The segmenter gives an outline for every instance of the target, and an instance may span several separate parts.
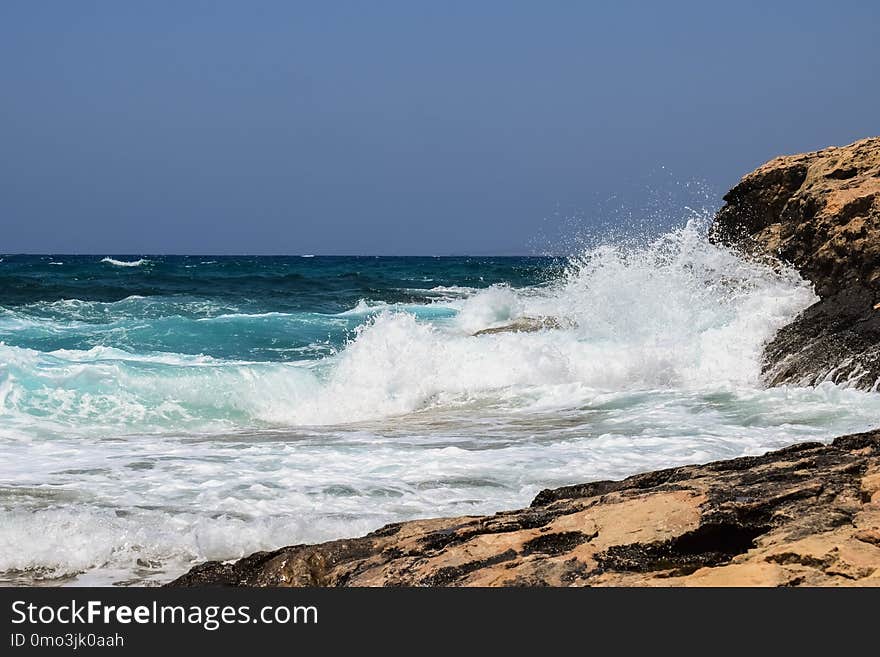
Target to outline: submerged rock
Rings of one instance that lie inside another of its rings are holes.
[[[476,336],[512,332],[535,332],[547,329],[559,329],[564,327],[564,323],[556,317],[522,317],[514,320],[506,325],[479,330],[472,335]]]
[[[232,563],[203,563],[170,584],[174,586],[226,585],[241,586],[381,586],[648,585],[652,586],[753,585],[784,586],[811,585],[880,585],[880,431],[838,438],[832,445],[808,443],[757,456],[641,474],[619,481],[603,481],[542,491],[529,508],[481,517],[442,518],[393,524],[360,538],[289,547],[258,553]]]
[[[870,390],[880,378],[880,207],[880,138],[868,138],[847,146],[773,159],[746,176],[724,198],[726,204],[717,214],[710,237],[717,242],[736,246],[753,254],[788,262],[813,284],[820,300],[778,333],[765,350],[765,375],[771,385],[786,383],[809,385],[828,379]]]

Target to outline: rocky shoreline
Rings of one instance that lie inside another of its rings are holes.
[[[775,158],[743,178],[723,199],[727,202],[718,213],[709,238],[745,250],[753,255],[789,262],[814,286],[820,300],[781,330],[765,349],[765,374],[769,385],[783,384],[814,385],[828,379],[866,389],[875,389],[880,375],[880,224],[880,138],[871,138],[843,147],[835,147],[804,154]]]
[[[232,563],[206,562],[174,581],[170,586],[529,586],[880,585],[880,430],[838,438],[830,445],[809,442],[759,456],[638,474],[621,481],[602,481],[542,491],[528,508],[480,517],[443,518],[391,524],[363,537],[257,553]],[[842,147],[776,158],[749,174],[726,195],[710,234],[712,240],[744,250],[754,257],[790,263],[814,285],[820,300],[780,331],[766,347],[764,371],[768,384],[814,385],[826,380],[874,390],[880,377],[880,137]]]
[[[880,431],[836,439],[830,447],[817,443],[801,444],[757,457],[749,457],[640,474],[621,481],[603,481],[540,492],[529,508],[487,516],[432,519],[388,525],[364,537],[257,553],[233,563],[206,562],[173,582],[174,586],[228,585],[237,586],[623,586],[752,585],[880,585]]]

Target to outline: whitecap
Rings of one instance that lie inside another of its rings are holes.
[[[146,264],[150,262],[149,260],[145,259],[140,259],[133,261],[124,261],[118,260],[108,257],[104,257],[100,262],[109,264],[114,266],[123,267],[138,267]]]

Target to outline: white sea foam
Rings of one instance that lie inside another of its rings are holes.
[[[457,298],[462,298],[468,296],[479,290],[478,288],[463,286],[434,286],[428,290],[418,289],[411,290],[420,292],[433,294],[441,296],[449,296]]]
[[[364,299],[360,299],[354,307],[342,312],[338,313],[338,316],[342,316],[365,315],[378,312],[389,307],[390,305],[383,301],[374,302]]]
[[[104,257],[100,262],[120,267],[138,267],[149,263],[149,260],[145,259],[140,259],[133,261],[124,261],[118,260],[108,257]]]

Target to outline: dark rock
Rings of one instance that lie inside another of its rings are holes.
[[[709,238],[769,260],[779,259],[793,266],[813,284],[820,300],[778,333],[765,350],[765,376],[770,385],[784,384],[811,385],[827,380],[846,382],[862,389],[872,389],[880,378],[880,166],[880,138],[869,138],[844,147],[776,158],[744,177],[725,197],[726,205],[718,212]]]

